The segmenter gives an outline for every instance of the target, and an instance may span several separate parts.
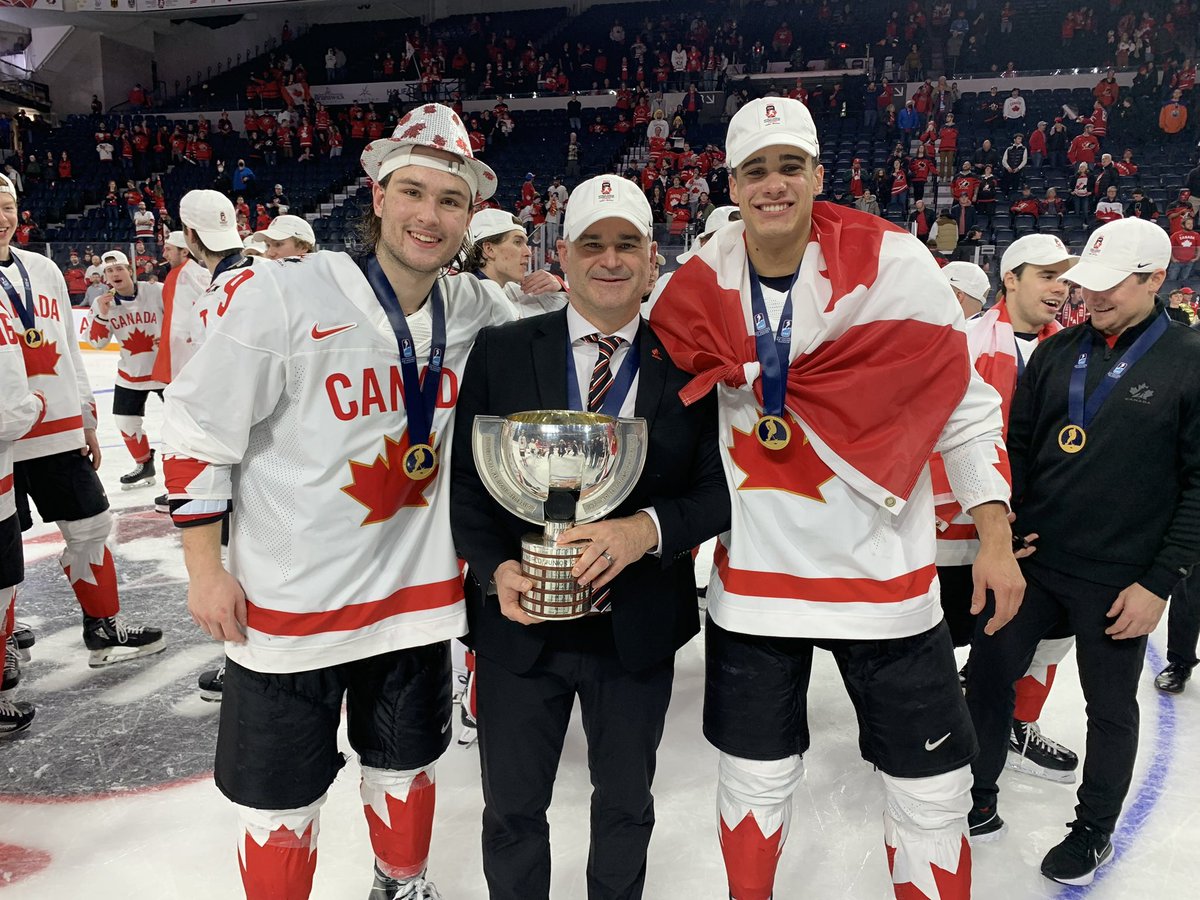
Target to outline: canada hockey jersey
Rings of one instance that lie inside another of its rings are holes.
[[[14,448],[14,460],[18,462],[82,448],[85,444],[83,429],[97,427],[96,407],[82,359],[65,281],[59,269],[45,256],[11,247],[9,251],[23,263],[30,276],[35,327],[42,332],[43,342],[35,348],[22,345],[29,388],[45,396],[46,408],[44,417],[19,440]],[[9,298],[0,291],[0,305],[9,316],[14,328],[20,329],[20,319]],[[21,280],[13,265],[3,269],[18,291],[22,290]]]
[[[813,231],[793,291],[792,341],[785,413],[792,427],[792,439],[783,450],[767,450],[754,435],[762,411],[760,370],[754,345],[743,223],[723,228],[667,280],[654,299],[649,319],[680,367],[700,374],[681,395],[691,401],[715,384],[718,393],[722,460],[733,502],[731,530],[719,538],[708,595],[709,613],[723,628],[747,634],[865,640],[910,636],[934,627],[942,617],[935,565],[934,511],[928,457],[935,448],[943,454],[955,493],[964,508],[1009,498],[998,395],[969,366],[961,312],[921,242],[873,217],[818,202],[813,210]],[[764,299],[774,332],[785,298],[764,285]]]
[[[480,284],[485,292],[494,298],[494,302],[501,304],[511,304],[516,318],[528,318],[564,308],[568,301],[568,296],[564,291],[533,295],[525,294],[520,289],[520,284],[512,283],[502,286],[496,281],[483,277],[478,277]]]
[[[21,350],[20,338],[7,312],[0,308],[0,522],[16,514],[13,486],[13,443],[42,420],[45,409],[45,400],[30,391]],[[9,587],[0,582],[0,587]]]
[[[201,337],[197,305],[200,297],[211,283],[211,276],[206,267],[188,258],[182,265],[172,269],[163,284],[163,298],[164,310],[158,350],[152,372],[152,379],[165,384],[170,382],[198,348]]]
[[[247,642],[225,646],[230,659],[259,672],[304,671],[463,635],[466,625],[462,583],[450,533],[448,462],[459,379],[478,329],[515,318],[511,308],[496,303],[475,278],[443,277],[436,282],[445,302],[447,339],[440,393],[433,423],[438,468],[425,480],[412,480],[403,472],[402,459],[409,445],[397,340],[364,274],[354,260],[342,253],[318,252],[307,256],[234,267],[219,274],[201,302],[206,332],[202,347],[167,389],[164,466],[176,524],[209,517],[235,494],[228,567],[247,595]],[[430,354],[432,322],[429,302],[408,319],[419,362]]]
[[[121,347],[117,370],[116,384],[129,389],[144,391],[164,388],[165,384],[154,379],[153,372],[158,349],[163,317],[163,285],[136,281],[133,297],[124,297],[110,293],[97,298],[92,303],[88,340],[95,349],[104,349],[115,338]],[[101,300],[112,295],[113,302],[106,317],[99,313]]]

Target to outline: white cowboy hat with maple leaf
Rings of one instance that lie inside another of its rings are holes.
[[[420,165],[448,172],[463,178],[480,201],[493,196],[497,187],[497,176],[489,166],[474,158],[466,129],[460,117],[449,107],[434,103],[427,103],[408,112],[397,125],[391,137],[374,140],[367,145],[361,156],[361,163],[366,174],[377,184],[401,166]],[[459,158],[461,163],[438,157],[412,153],[418,146],[445,151]]]

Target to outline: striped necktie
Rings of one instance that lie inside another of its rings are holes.
[[[599,352],[589,384],[588,412],[599,412],[606,396],[614,381],[614,374],[611,367],[611,361],[614,353],[625,342],[623,338],[618,336],[606,337],[595,333],[584,337],[585,342],[597,344]]]

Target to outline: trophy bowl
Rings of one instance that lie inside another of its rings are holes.
[[[509,512],[543,528],[541,533],[526,534],[522,541],[522,570],[535,586],[520,598],[521,607],[532,617],[551,620],[576,618],[590,612],[590,587],[579,585],[570,572],[586,546],[580,543],[559,546],[554,539],[569,528],[607,516],[629,495],[641,474],[647,452],[647,428],[644,418],[627,419],[571,410],[533,410],[502,417],[478,416],[473,424],[473,452],[478,472],[489,493]]]

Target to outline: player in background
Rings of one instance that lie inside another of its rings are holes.
[[[568,301],[563,282],[546,270],[528,271],[532,254],[525,228],[515,216],[500,209],[482,209],[473,216],[469,236],[471,246],[464,271],[475,276],[498,302],[513,304],[518,318],[524,318],[563,308]]]
[[[204,344],[167,391],[166,472],[173,518],[183,529],[192,616],[209,635],[225,642],[227,661],[215,765],[216,785],[238,808],[242,882],[248,898],[306,898],[311,891],[321,804],[345,760],[336,744],[343,702],[347,703],[349,741],[361,760],[361,797],[375,858],[374,899],[431,900],[439,895],[425,877],[435,798],[434,764],[449,744],[452,718],[450,640],[466,633],[462,580],[450,533],[448,460],[459,377],[479,328],[514,318],[473,279],[442,274],[463,248],[473,204],[495,193],[495,173],[471,156],[466,130],[454,111],[431,102],[403,117],[391,138],[373,140],[362,154],[363,167],[372,180],[373,208],[363,226],[365,257],[321,251],[297,259],[245,262],[231,203],[213,190],[191,192],[180,205],[189,245],[215,276],[200,311],[206,330]],[[229,507],[235,475],[239,493],[231,527],[228,569],[220,561],[220,519]]]
[[[147,397],[156,392],[161,399],[165,383],[155,379],[153,373],[159,346],[164,310],[163,285],[136,281],[128,259],[122,251],[109,251],[102,255],[101,263],[110,291],[93,300],[89,341],[96,350],[105,349],[114,338],[121,346],[113,397],[113,415],[127,448],[135,462],[135,468],[119,478],[123,490],[154,484],[156,474],[155,455],[143,427]]]
[[[32,528],[31,500],[43,521],[55,523],[67,545],[59,560],[83,613],[83,635],[92,668],[160,652],[165,646],[160,628],[127,625],[118,618],[120,607],[115,566],[107,541],[113,524],[108,501],[97,473],[101,461],[95,404],[83,363],[63,275],[46,256],[25,251],[10,245],[17,226],[17,196],[11,181],[0,175],[0,304],[19,333],[29,385],[46,398],[45,418],[18,441],[14,449],[14,491],[22,531]]]
[[[269,259],[279,259],[287,257],[301,257],[315,249],[316,243],[315,234],[311,226],[304,218],[284,213],[272,220],[268,228],[257,231],[253,236],[266,245],[265,256]]]
[[[21,534],[13,490],[13,443],[43,420],[46,408],[44,397],[29,390],[21,348],[21,339],[7,312],[0,305],[0,670],[5,674],[0,690],[0,740],[28,729],[36,712],[31,703],[11,699],[20,679],[20,654],[13,638],[16,588],[23,579],[23,560]]]

